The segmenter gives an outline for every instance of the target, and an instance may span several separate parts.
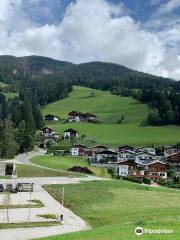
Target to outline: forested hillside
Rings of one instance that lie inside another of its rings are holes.
[[[117,64],[98,62],[85,63],[77,65],[67,62],[60,61],[44,57],[34,56],[24,57],[0,56],[0,82],[7,83],[9,91],[19,94],[15,98],[5,99],[2,89],[0,99],[0,117],[2,128],[2,132],[0,141],[2,150],[0,155],[4,157],[9,157],[19,151],[24,151],[29,150],[33,147],[34,141],[34,133],[38,128],[43,126],[42,117],[40,111],[40,106],[47,104],[66,97],[72,89],[72,85],[80,85],[97,89],[106,90],[110,90],[113,94],[125,96],[131,96],[154,107],[154,110],[149,114],[148,119],[149,123],[157,125],[170,124],[180,124],[180,82],[135,71]],[[16,145],[12,154],[8,154],[8,148],[4,139],[6,135],[10,136],[11,142]],[[21,137],[18,136],[17,131],[24,132]],[[29,108],[29,113],[24,110]],[[21,146],[29,146],[25,148]]]

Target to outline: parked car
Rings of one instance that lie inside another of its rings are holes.
[[[7,184],[6,187],[6,191],[8,191],[12,193],[17,193],[17,189],[12,187],[14,186],[11,184]]]
[[[0,184],[0,192],[3,192],[4,190],[4,188],[3,184]]]
[[[17,183],[17,184],[16,188],[18,192],[31,192],[29,191],[33,192],[34,184],[35,183]]]

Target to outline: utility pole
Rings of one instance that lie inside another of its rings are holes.
[[[31,202],[32,190],[33,184],[31,183],[30,196],[29,210],[28,213],[28,225],[30,221],[30,216]]]
[[[4,201],[4,205],[6,208],[7,224],[8,222],[9,224],[9,211],[10,197],[10,192],[5,192]]]
[[[62,187],[62,208],[64,205],[64,187]]]

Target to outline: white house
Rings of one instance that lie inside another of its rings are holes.
[[[79,148],[75,147],[72,147],[70,150],[71,157],[72,156],[79,156]]]
[[[136,156],[136,162],[147,160],[145,161],[152,161],[154,157],[154,155],[152,154],[141,152],[142,153],[137,153]]]
[[[106,150],[100,151],[95,153],[95,158],[97,162],[116,162],[117,160],[117,152],[113,150],[109,149],[104,149]]]
[[[64,138],[69,139],[77,139],[78,137],[78,132],[75,130],[71,128],[64,131]]]
[[[134,151],[126,150],[123,152],[118,153],[118,158],[117,159],[118,161],[127,160],[135,160],[136,153]]]
[[[141,152],[148,153],[154,155],[156,155],[156,151],[155,148],[147,147],[140,149],[143,151]]]
[[[164,150],[164,156],[168,157],[169,156],[176,153],[180,152],[180,149],[175,147],[169,147],[165,149]]]
[[[119,165],[118,170],[119,177],[120,176],[128,176],[128,165]]]

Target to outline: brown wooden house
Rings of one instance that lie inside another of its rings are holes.
[[[170,165],[175,167],[178,172],[180,172],[180,152],[176,153],[175,153],[167,157],[167,163]]]

